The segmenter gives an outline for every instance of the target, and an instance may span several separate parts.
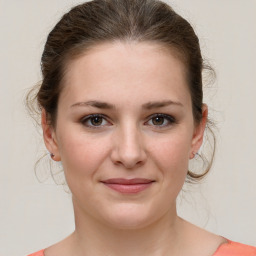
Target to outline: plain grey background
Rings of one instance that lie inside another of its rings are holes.
[[[219,130],[216,134],[218,142],[215,163],[208,177],[201,185],[189,186],[179,202],[179,214],[192,222],[211,231],[231,239],[256,246],[256,169],[255,165],[256,151],[256,99],[256,29],[256,0],[224,0],[220,1],[202,0],[174,0],[169,1],[176,11],[189,20],[199,36],[203,52],[217,72],[217,80],[211,87],[205,90],[205,102],[209,104],[211,116],[216,120]],[[36,179],[33,168],[36,161],[44,149],[40,136],[26,112],[23,101],[28,88],[40,81],[40,59],[46,36],[64,12],[81,1],[69,0],[0,0],[0,114],[1,118],[0,129],[0,256],[24,255],[46,247],[62,239],[73,231],[74,226],[71,196],[64,192],[62,186],[56,186],[50,180],[41,185]]]

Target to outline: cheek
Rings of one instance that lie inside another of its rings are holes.
[[[182,186],[186,177],[188,169],[188,165],[190,152],[191,140],[190,136],[181,133],[179,136],[171,136],[162,140],[159,140],[157,144],[152,145],[150,153],[153,160],[156,165],[161,172],[161,174],[163,177],[163,181],[166,185],[166,186],[175,191],[180,189]]]
[[[61,144],[59,145],[61,157],[67,181],[71,178],[81,178],[85,176],[92,176],[97,169],[105,159],[108,153],[108,149],[106,145],[110,145],[104,138],[100,139],[91,137],[84,134],[75,133],[73,134],[63,134],[60,138]]]
[[[159,140],[157,144],[152,144],[151,150],[152,154],[154,154],[156,160],[160,163],[170,166],[175,166],[182,165],[182,162],[183,163],[187,164],[189,159],[191,145],[191,141],[189,136],[181,134],[180,136],[176,136],[174,137],[170,136],[170,138],[165,138],[161,140]]]

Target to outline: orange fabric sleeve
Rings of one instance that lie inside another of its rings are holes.
[[[222,244],[218,249],[213,256],[256,256],[256,247],[251,246],[239,243],[238,242],[228,241],[228,243]]]
[[[33,253],[27,256],[44,256],[44,250],[40,250],[40,251]]]

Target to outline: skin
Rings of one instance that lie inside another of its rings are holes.
[[[160,255],[211,255],[224,240],[192,225],[179,218],[176,211],[176,198],[184,183],[188,168],[188,163],[201,146],[207,117],[207,105],[203,106],[203,117],[200,123],[196,124],[193,118],[191,98],[185,78],[184,64],[169,51],[153,43],[116,42],[99,45],[69,63],[58,105],[56,128],[47,124],[44,110],[42,114],[42,124],[46,148],[54,154],[54,161],[62,161],[67,182],[71,190],[74,208],[76,229],[69,237],[45,251],[45,256],[58,255]],[[126,194],[114,191],[101,182],[111,178],[145,178],[154,181],[146,190],[132,194]],[[92,114],[101,116],[90,118]]]

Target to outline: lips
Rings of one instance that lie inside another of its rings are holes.
[[[153,182],[153,180],[146,179],[142,178],[126,179],[122,178],[113,178],[115,179],[110,179],[102,181],[103,183],[108,184],[121,184],[126,185],[143,184],[147,184]]]
[[[128,179],[120,178],[113,178],[115,179],[110,179],[104,180],[101,182],[109,188],[112,189],[121,193],[131,194],[138,193],[148,188],[153,184],[154,180],[152,180],[141,178]]]

